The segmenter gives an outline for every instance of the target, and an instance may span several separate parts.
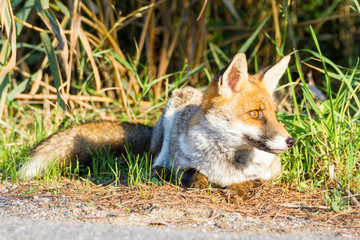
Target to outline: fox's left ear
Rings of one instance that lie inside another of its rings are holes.
[[[263,73],[263,77],[262,82],[266,90],[271,94],[273,93],[280,79],[284,73],[285,72],[290,60],[290,56],[288,55],[284,57],[280,60],[280,61],[266,70],[265,69],[265,73]]]

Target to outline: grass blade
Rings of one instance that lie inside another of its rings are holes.
[[[72,66],[73,62],[73,56],[75,49],[76,42],[78,38],[81,26],[81,25],[80,5],[78,0],[74,1],[74,8],[71,21],[70,34],[70,52],[68,68],[66,69],[68,78],[66,92],[66,94],[69,94],[70,88],[70,83],[69,79],[71,75]]]
[[[57,101],[60,107],[64,110],[65,110],[65,105],[64,101],[61,97],[61,95],[59,89],[62,83],[62,79],[60,70],[56,55],[49,38],[47,34],[48,33],[43,32],[40,34],[41,38],[42,42],[43,42],[46,54],[49,60],[49,64],[51,72],[52,72],[55,84],[57,91]]]
[[[84,31],[80,26],[79,37],[82,43],[92,66],[95,80],[96,86],[96,92],[98,93],[101,89],[101,82],[99,73],[96,62],[95,61],[93,56],[91,47],[89,42]]]
[[[259,34],[262,29],[266,23],[270,18],[272,16],[268,15],[259,25],[256,29],[246,41],[238,51],[239,52],[245,53],[248,49],[250,46],[254,41]]]
[[[6,30],[7,37],[8,37],[11,48],[11,56],[5,68],[0,67],[0,78],[4,76],[15,67],[16,63],[16,56],[17,52],[16,43],[16,28],[13,13],[10,2],[9,0],[4,0],[0,2],[0,18],[1,28]],[[2,54],[9,54],[5,51],[1,51]],[[3,60],[4,56],[0,56]]]
[[[33,80],[34,76],[36,76],[36,74],[35,74],[30,78],[26,79],[23,81],[15,88],[8,93],[7,98],[8,101],[13,101],[16,97],[17,95],[22,93],[30,84]]]
[[[24,5],[24,7],[19,10],[15,15],[17,18],[21,19],[21,20],[26,22],[33,8],[34,8],[35,0],[27,0]],[[16,22],[16,35],[19,36],[22,30],[24,25],[19,22]]]
[[[57,40],[58,42],[58,47],[60,47],[61,51],[60,58],[61,56],[61,63],[66,72],[67,82],[71,81],[67,71],[68,67],[68,59],[69,51],[66,37],[65,36],[64,32],[61,25],[52,11],[49,7],[49,2],[47,1],[38,0],[34,3],[38,11],[39,15],[45,24],[48,28],[53,34]],[[65,16],[62,21],[65,26],[67,24],[68,18]],[[63,88],[62,84],[59,90],[59,91]]]

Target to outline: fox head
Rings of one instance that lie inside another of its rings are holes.
[[[221,129],[220,135],[225,135],[228,142],[239,149],[256,148],[268,152],[276,154],[281,153],[294,145],[295,141],[278,121],[276,117],[276,109],[272,95],[281,77],[285,72],[289,62],[290,56],[283,57],[278,63],[263,70],[254,75],[249,75],[248,72],[246,57],[243,53],[238,53],[228,66],[220,72],[219,76],[211,82],[204,96],[202,104],[202,117],[206,118],[209,124],[214,124],[214,129]],[[200,120],[199,116],[194,119],[193,123]]]

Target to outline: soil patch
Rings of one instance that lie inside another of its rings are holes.
[[[290,188],[286,189],[266,183],[249,194],[248,199],[243,200],[232,194],[220,189],[187,189],[170,184],[159,186],[154,184],[138,185],[134,187],[122,186],[118,187],[108,186],[97,186],[87,182],[65,179],[58,181],[43,182],[37,181],[16,184],[4,183],[0,186],[0,216],[12,216],[52,220],[83,222],[107,223],[123,225],[135,225],[161,227],[168,226],[175,228],[182,228],[207,231],[223,231],[248,233],[280,235],[284,234],[313,235],[347,238],[360,238],[360,208],[347,205],[343,211],[334,211],[325,203],[323,196],[324,191],[317,189],[300,192]]]

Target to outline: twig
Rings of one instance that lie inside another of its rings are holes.
[[[209,1],[205,0],[203,4],[202,8],[196,20],[197,21],[199,21],[203,14],[206,8],[207,4],[207,2]]]
[[[280,204],[279,206],[285,207],[288,208],[292,208],[299,209],[303,208],[314,209],[323,209],[328,210],[332,209],[330,207],[322,206],[311,206],[301,205],[285,204]]]
[[[109,98],[96,96],[84,96],[71,95],[67,96],[63,96],[63,99],[67,101],[88,101],[99,102],[110,103],[114,101],[114,100]],[[30,100],[42,100],[46,99],[51,100],[56,100],[58,96],[54,94],[50,94],[46,96],[41,94],[18,94],[15,99]],[[152,106],[151,102],[146,101],[142,101],[141,100],[140,105],[147,106],[149,107]],[[134,102],[130,99],[128,100],[129,104],[134,104]]]
[[[281,38],[280,27],[279,23],[278,10],[276,4],[276,0],[271,0],[271,3],[273,15],[274,24],[275,34],[276,44],[279,49],[281,46]],[[278,55],[276,55],[276,61],[278,61],[280,60],[280,56]]]
[[[24,26],[30,29],[32,29],[39,32],[44,32],[47,31],[43,29],[39,27],[38,27],[26,22],[27,21],[24,21],[21,19],[15,16],[14,15],[14,20],[20,23]]]
[[[290,23],[292,27],[296,27],[312,25],[317,23],[329,21],[339,19],[358,16],[358,13],[350,13],[348,14],[336,14],[331,16],[325,17],[323,17],[319,19],[313,19],[304,21],[300,21],[295,23]],[[218,26],[207,29],[211,32],[217,32],[229,30],[235,31],[240,30],[246,32],[252,32],[257,28],[255,27],[251,27],[239,25],[226,25],[222,26]],[[265,32],[274,31],[274,27],[265,27],[264,30]],[[287,25],[284,22],[280,23],[281,28]]]
[[[298,50],[295,38],[294,30],[293,29],[291,20],[287,5],[287,2],[284,0],[283,0],[283,4],[286,17],[286,19],[288,23],[289,34],[293,49],[296,50],[295,53],[296,56],[299,61],[300,63],[301,61],[301,60]],[[300,72],[302,72],[302,69],[301,64],[299,64]]]
[[[335,172],[335,167],[332,163],[329,168],[330,178],[335,180],[336,183],[340,191],[344,190],[343,191],[350,199],[352,203],[356,206],[360,206],[360,204],[359,202],[354,196],[347,188],[342,186],[342,185],[338,179]]]

